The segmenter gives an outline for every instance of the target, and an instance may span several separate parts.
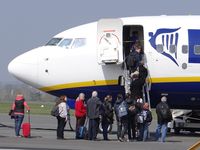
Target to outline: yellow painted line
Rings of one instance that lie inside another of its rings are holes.
[[[160,77],[162,78],[152,78],[148,80],[152,83],[164,83],[179,82],[200,82],[200,77],[168,77],[164,78]]]
[[[63,84],[40,88],[40,90],[45,91],[51,91],[63,89],[77,88],[81,87],[85,87],[100,86],[112,85],[116,85],[118,84],[118,80],[92,80],[94,81],[79,82]],[[160,77],[162,78],[149,78],[148,81],[152,83],[165,83],[182,82],[200,82],[200,77],[168,77],[164,78]]]
[[[197,142],[188,149],[189,150],[200,150],[200,141]]]
[[[116,85],[118,84],[118,80],[98,80],[100,81],[92,80],[94,81],[81,82],[71,83],[58,85],[46,87],[40,88],[40,90],[45,91],[51,91],[55,90],[64,89],[84,87],[97,86],[112,85]]]

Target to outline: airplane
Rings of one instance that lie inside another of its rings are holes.
[[[200,25],[200,16],[146,16],[140,17],[112,18],[100,19],[99,21],[86,24],[69,29],[56,35],[45,45],[31,50],[17,57],[10,62],[8,66],[8,71],[19,80],[40,90],[56,96],[66,95],[70,98],[75,99],[81,92],[85,93],[88,99],[94,90],[98,91],[98,96],[102,99],[109,93],[115,98],[118,93],[125,93],[124,85],[122,84],[123,78],[126,71],[123,67],[124,61],[128,54],[132,43],[130,37],[133,32],[138,33],[138,39],[144,48],[145,64],[149,72],[147,86],[145,92],[151,104],[151,107],[155,107],[160,100],[161,95],[167,95],[168,101],[171,108],[182,109],[200,109]],[[71,100],[71,105],[74,105],[74,100]]]

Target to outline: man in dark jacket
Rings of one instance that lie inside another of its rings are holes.
[[[156,106],[157,120],[158,122],[156,130],[156,139],[159,140],[159,138],[161,142],[165,142],[166,135],[167,131],[167,127],[168,121],[169,123],[172,119],[172,115],[169,107],[167,103],[167,99],[164,95],[161,99],[161,102]]]
[[[97,91],[93,91],[92,93],[92,97],[87,101],[87,116],[89,119],[88,135],[89,140],[96,140],[97,133],[98,129],[98,125],[100,114],[100,108],[102,104],[99,98],[97,97],[98,95]]]
[[[128,56],[127,55],[126,63],[127,61],[127,66],[130,72],[130,74],[136,71],[138,66],[139,66],[139,62],[142,60],[142,55],[141,53],[142,47],[141,45],[137,45],[136,47],[135,45],[135,51],[131,50]]]

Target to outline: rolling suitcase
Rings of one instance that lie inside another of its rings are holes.
[[[81,126],[79,129],[79,139],[87,139],[87,128],[85,126]]]
[[[22,129],[23,137],[27,138],[31,136],[31,130],[30,117],[30,110],[28,113],[28,122],[23,123],[22,125]]]
[[[86,127],[88,122],[88,118],[87,117],[84,125],[84,126],[79,127],[78,133],[79,132],[78,138],[81,139],[87,139],[88,137],[88,132],[87,127]]]

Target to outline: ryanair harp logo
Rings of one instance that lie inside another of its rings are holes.
[[[178,28],[171,29],[167,28],[163,28],[157,29],[155,33],[151,32],[149,32],[150,39],[149,40],[150,43],[153,48],[160,53],[171,60],[178,66],[179,66],[177,62],[177,47],[179,38],[179,34],[178,32],[180,28],[180,27]],[[159,49],[158,46],[161,46]]]

